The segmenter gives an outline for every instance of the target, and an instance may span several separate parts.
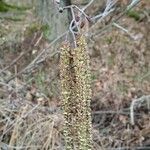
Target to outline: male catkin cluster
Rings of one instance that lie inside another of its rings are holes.
[[[64,121],[65,119],[64,128],[64,133],[66,150],[91,150],[92,148],[91,126],[91,112],[90,108],[91,90],[90,83],[91,85],[91,80],[89,64],[89,58],[86,47],[86,42],[84,36],[80,35],[77,39],[77,47],[75,48],[70,48],[70,47],[69,43],[64,43],[61,48],[60,65],[60,77],[61,81],[62,97],[62,106],[64,114]]]

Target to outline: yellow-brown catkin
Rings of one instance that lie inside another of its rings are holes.
[[[66,150],[69,150],[74,149],[74,145],[72,131],[72,119],[73,115],[71,111],[72,103],[73,91],[71,86],[73,86],[74,85],[70,85],[73,83],[71,74],[70,70],[71,60],[70,62],[71,57],[70,52],[70,47],[68,43],[64,43],[62,47],[61,47],[60,64],[60,74],[62,94],[62,105],[64,116],[64,122],[65,120],[64,127],[64,132],[65,142]]]
[[[82,35],[78,37],[77,42],[77,48],[73,49],[70,48],[69,44],[63,44],[62,49],[61,47],[60,68],[61,85],[62,91],[62,98],[64,117],[65,121],[64,128],[64,133],[66,146],[66,150],[91,150],[92,148],[92,144],[91,123],[91,112],[90,108],[91,92],[91,80],[89,62],[89,57],[87,52],[86,43],[84,36],[83,37]]]

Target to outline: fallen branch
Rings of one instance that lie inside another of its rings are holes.
[[[131,124],[134,125],[135,125],[134,113],[134,109],[136,105],[145,101],[148,101],[146,102],[150,101],[150,95],[146,95],[148,96],[143,96],[137,99],[133,99],[131,104],[130,107],[130,114]]]

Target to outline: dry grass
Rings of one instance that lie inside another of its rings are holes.
[[[58,110],[51,109],[51,107],[45,107],[40,104],[34,104],[24,98],[19,95],[17,95],[17,97],[12,99],[11,94],[10,94],[7,99],[1,99],[0,102],[0,136],[1,141],[0,143],[1,149],[29,149],[34,150],[41,149],[45,150],[49,149],[54,150],[59,149],[63,149],[62,134],[61,134],[63,118],[62,114],[58,112]]]

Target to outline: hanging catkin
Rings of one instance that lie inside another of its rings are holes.
[[[64,44],[61,48],[60,65],[60,77],[61,81],[62,97],[62,106],[64,114],[64,121],[65,119],[64,128],[64,133],[66,148],[66,150],[91,150],[92,145],[91,128],[91,112],[90,108],[91,90],[90,83],[91,85],[91,80],[89,62],[89,57],[87,52],[86,43],[84,36],[80,35],[77,39],[77,46],[75,49],[71,48],[70,47],[68,43]]]

